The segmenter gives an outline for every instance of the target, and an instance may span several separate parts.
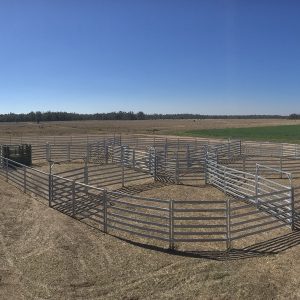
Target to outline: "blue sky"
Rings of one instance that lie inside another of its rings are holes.
[[[243,0],[239,1],[195,0],[49,0],[0,0],[0,113],[40,111],[63,111],[87,113],[117,111],[143,111],[147,113],[250,114],[281,114],[300,113],[300,1]]]

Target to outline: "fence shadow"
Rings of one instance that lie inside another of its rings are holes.
[[[300,225],[297,221],[295,225],[296,230],[280,236],[242,248],[233,248],[228,251],[224,250],[199,251],[177,250],[179,249],[172,250],[157,246],[148,244],[109,233],[112,236],[128,243],[142,248],[177,256],[199,258],[219,261],[236,260],[273,255],[280,253],[298,245],[300,245]],[[95,221],[94,217],[97,217],[97,210],[95,210],[99,204],[97,199],[90,199],[90,203],[85,203],[84,207],[78,207],[77,213],[75,218],[85,224],[92,227],[99,229],[99,224],[92,224],[88,221]],[[155,182],[138,184],[124,187],[114,190],[114,192],[124,193],[124,197],[129,194],[133,195],[168,185],[169,184],[156,181]],[[61,212],[70,216],[71,214],[71,202],[69,203],[63,203],[53,207]],[[114,196],[120,198],[122,195]],[[85,213],[81,214],[83,210]]]
[[[240,249],[233,248],[228,251],[217,250],[207,251],[190,251],[172,250],[152,245],[142,243],[130,240],[119,236],[111,235],[118,239],[126,242],[133,245],[146,249],[178,256],[187,257],[198,258],[202,258],[212,260],[220,261],[237,260],[268,256],[275,255],[285,251],[296,246],[300,245],[300,230],[296,230],[289,233],[266,241],[257,243]]]
[[[275,255],[283,252],[289,249],[300,245],[300,227],[296,227],[296,230],[269,240],[253,244],[249,246],[242,248],[233,248],[228,251],[224,250],[198,251],[176,250],[178,249],[173,250],[132,240],[112,234],[108,233],[107,234],[117,239],[138,247],[154,251],[168,254],[177,256],[197,258],[202,259],[206,259],[218,261],[226,261],[237,260],[268,256]],[[99,225],[93,222],[93,223],[86,222],[88,218],[81,219],[75,218],[80,222],[88,226],[99,230]],[[64,214],[61,210],[60,212]]]
[[[155,181],[155,182],[140,184],[133,185],[121,187],[121,188],[111,191],[113,192],[117,192],[124,193],[128,194],[133,195],[147,191],[154,189],[163,187],[169,185],[169,183],[165,182]]]

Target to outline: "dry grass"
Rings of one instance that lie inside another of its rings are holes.
[[[166,134],[178,131],[189,130],[236,127],[245,127],[268,126],[300,124],[300,120],[268,119],[247,119],[243,120],[235,119],[208,119],[206,120],[157,120],[135,121],[86,121],[52,122],[44,122],[40,124],[32,123],[0,123],[0,135],[3,136],[48,135],[65,135],[88,134],[96,134],[120,132],[129,133]]]
[[[0,179],[0,299],[191,299],[300,299],[300,268],[297,263],[300,258],[300,233],[283,230],[265,234],[263,238],[256,236],[249,238],[245,244],[233,243],[234,250],[226,256],[221,252],[178,252],[170,253],[168,250],[144,245],[138,240],[132,242],[101,233],[98,229],[78,221],[49,208],[46,203],[37,198],[31,198]],[[107,121],[61,122],[38,124],[0,124],[0,135],[46,135],[91,134],[117,131],[147,133],[165,133],[175,129],[218,128],[294,124],[291,120],[206,120],[193,122],[193,120],[172,121]],[[182,199],[218,199],[225,196],[215,188],[176,186],[167,185],[142,192],[140,196]],[[78,163],[72,163],[65,166],[55,166],[54,171],[77,167]],[[39,164],[41,169],[48,171],[48,164]]]
[[[0,193],[0,203],[1,207],[0,218],[1,223],[0,250],[0,298],[5,299],[200,299],[271,299],[296,298],[300,297],[299,286],[300,282],[299,275],[300,268],[297,263],[300,256],[299,248],[300,236],[298,232],[287,234],[270,242],[250,248],[246,251],[233,251],[226,260],[220,255],[211,253],[210,258],[205,258],[205,253],[191,254],[174,253],[149,247],[142,247],[102,233],[97,230],[49,208],[39,200],[28,197],[1,180]],[[263,249],[280,253],[275,255],[264,255]],[[182,194],[188,192],[183,189]]]

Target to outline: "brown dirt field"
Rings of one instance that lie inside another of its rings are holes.
[[[0,218],[1,229],[0,242],[0,299],[7,299],[287,299],[296,299],[300,297],[299,278],[300,266],[296,263],[300,257],[299,247],[300,239],[300,232],[288,233],[281,237],[248,249],[248,251],[235,250],[226,258],[217,254],[193,253],[188,254],[178,253],[171,254],[167,251],[149,247],[142,247],[102,233],[98,230],[47,207],[43,201],[29,197],[1,180],[0,189],[0,203],[1,207]],[[263,249],[268,252],[279,253],[266,255]]]
[[[241,127],[273,126],[280,125],[285,125],[300,124],[300,120],[268,119],[247,119],[243,120],[235,119],[208,119],[206,120],[156,120],[134,121],[76,121],[54,122],[44,122],[39,124],[33,123],[0,123],[0,136],[6,136],[49,135],[65,135],[88,134],[117,133],[121,132],[126,133],[167,134],[179,130],[207,129],[216,128]]]
[[[168,250],[128,241],[103,233],[93,226],[76,220],[48,207],[46,201],[25,194],[0,179],[0,299],[136,299],[300,299],[300,267],[297,263],[300,258],[300,231],[279,230],[274,233],[266,233],[263,237],[255,236],[247,239],[247,248],[241,243],[233,243],[234,250],[227,255],[222,252],[178,252],[170,253]],[[163,134],[175,129],[189,129],[296,124],[292,120],[206,120],[193,122],[193,120],[163,120],[161,121],[103,121],[59,122],[38,124],[0,124],[0,135],[54,135],[99,134],[109,132],[158,133]],[[224,196],[221,192],[213,188],[196,188],[167,185],[159,188],[141,192],[141,196],[181,199],[217,199]],[[41,168],[48,172],[48,164],[40,164]],[[53,171],[59,171],[63,166],[57,165]],[[78,165],[71,163],[66,168],[73,168]]]

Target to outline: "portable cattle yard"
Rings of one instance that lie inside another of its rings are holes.
[[[292,180],[300,176],[300,145],[270,143],[244,142],[237,140],[213,140],[186,138],[171,138],[135,135],[103,135],[103,136],[49,137],[0,138],[0,144],[31,144],[33,163],[47,161],[50,167],[48,172],[27,166],[0,155],[0,176],[15,185],[22,188],[24,192],[31,193],[46,199],[51,207],[80,220],[97,223],[103,232],[131,239],[138,237],[144,242],[162,245],[167,242],[170,247],[191,244],[197,247],[203,243],[231,249],[233,242],[283,228],[297,229],[299,220],[300,198],[300,188],[294,186]],[[210,185],[224,192],[224,199],[210,200],[205,199],[193,200],[158,199],[138,196],[138,189],[124,189],[140,183],[142,187],[150,187],[153,182],[174,185]],[[55,163],[82,161],[81,166],[53,174],[52,167]]]

